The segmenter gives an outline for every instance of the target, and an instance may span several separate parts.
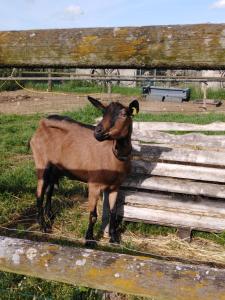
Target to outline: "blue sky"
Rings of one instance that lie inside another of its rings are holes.
[[[0,0],[0,31],[7,30],[41,29],[52,28],[67,28],[90,27],[105,27],[128,26],[162,25],[183,24],[208,23],[225,23],[225,0],[112,0],[108,1],[98,0],[8,0]]]

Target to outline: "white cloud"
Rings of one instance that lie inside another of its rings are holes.
[[[83,14],[83,12],[80,6],[76,5],[70,5],[64,9],[64,15],[70,16],[70,17],[74,16],[78,16]]]
[[[72,22],[77,21],[80,16],[84,14],[84,13],[80,6],[78,5],[70,5],[66,7],[60,12],[56,13],[55,17],[56,16],[63,21],[70,22]]]
[[[225,8],[225,0],[219,0],[215,2],[211,5],[211,8]]]

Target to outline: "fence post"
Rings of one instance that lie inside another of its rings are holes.
[[[48,68],[48,86],[47,91],[50,92],[52,91],[52,87],[51,72],[51,68]]]
[[[113,82],[109,81],[107,83],[107,93],[110,94],[112,93],[112,83]]]
[[[203,107],[206,111],[207,108],[206,106],[207,92],[207,88],[208,84],[205,80],[205,82],[202,82],[201,86],[203,93]]]

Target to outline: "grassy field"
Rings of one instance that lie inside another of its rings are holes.
[[[1,136],[0,149],[0,232],[4,234],[21,237],[28,237],[24,230],[30,230],[34,231],[38,230],[35,215],[35,201],[36,177],[31,153],[27,146],[29,140],[36,128],[40,119],[43,115],[20,116],[16,115],[0,115],[0,130]],[[74,287],[69,285],[56,283],[14,274],[0,273],[0,299],[102,299],[104,293],[90,289]],[[87,190],[86,185],[69,181],[65,179],[62,182],[59,189],[54,196],[54,210],[58,213],[54,225],[54,233],[58,238],[58,242],[64,243],[59,236],[67,236],[72,239],[79,239],[83,237],[87,225],[88,217],[85,200],[87,195]],[[149,115],[141,114],[135,120],[189,122],[201,124],[205,124],[215,121],[225,121],[225,115],[221,114],[188,115],[176,114]],[[162,226],[155,226],[140,224],[127,224],[126,230],[145,236],[156,235],[166,235],[174,232],[174,229],[169,229]],[[80,121],[91,124],[101,114],[89,105],[83,109],[79,111],[67,113],[67,115]],[[223,245],[225,244],[225,234],[213,235],[198,232],[194,235],[209,239],[211,239]],[[135,248],[131,241],[124,243],[124,247]],[[15,229],[15,231],[5,231],[3,227],[9,227]],[[126,300],[142,299],[127,296]],[[100,221],[97,225],[97,231],[100,226]]]
[[[95,93],[100,93],[107,92],[107,88],[102,85],[97,85],[97,84],[86,81],[67,81],[62,84],[56,83],[55,82],[52,86],[52,91],[59,92],[65,92],[70,93],[70,92],[82,94]],[[122,95],[132,96],[136,96],[140,95],[141,91],[141,87],[129,87],[113,85],[112,88],[112,93],[118,93]],[[47,90],[47,83],[37,83],[29,82],[25,84],[25,88],[30,88],[40,90]]]

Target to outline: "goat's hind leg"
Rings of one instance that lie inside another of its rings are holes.
[[[89,185],[89,195],[88,199],[89,209],[90,214],[89,215],[89,222],[85,237],[86,241],[86,245],[92,245],[94,242],[94,233],[93,235],[94,230],[94,226],[97,220],[97,203],[100,193],[99,188],[93,185]]]
[[[46,199],[45,210],[46,226],[47,230],[49,230],[51,231],[54,219],[54,215],[52,211],[52,197],[55,185],[58,185],[59,183],[59,173],[58,171],[53,165],[49,165],[48,170],[46,176],[46,180],[48,184],[46,191]]]
[[[36,196],[37,212],[37,220],[40,226],[41,230],[45,231],[45,225],[44,210],[43,205],[45,192],[47,187],[46,182],[44,178],[44,174],[45,170],[39,170],[38,169],[37,174],[38,179]]]
[[[42,231],[46,232],[49,226],[48,223],[48,218],[46,218],[46,206],[48,211],[50,211],[51,205],[51,197],[53,192],[54,184],[52,188],[51,185],[50,177],[51,173],[51,168],[52,167],[48,166],[46,168],[40,169],[38,170],[37,174],[38,178],[37,193],[37,219],[39,224]],[[44,197],[47,190],[46,202],[45,209],[44,208]]]

